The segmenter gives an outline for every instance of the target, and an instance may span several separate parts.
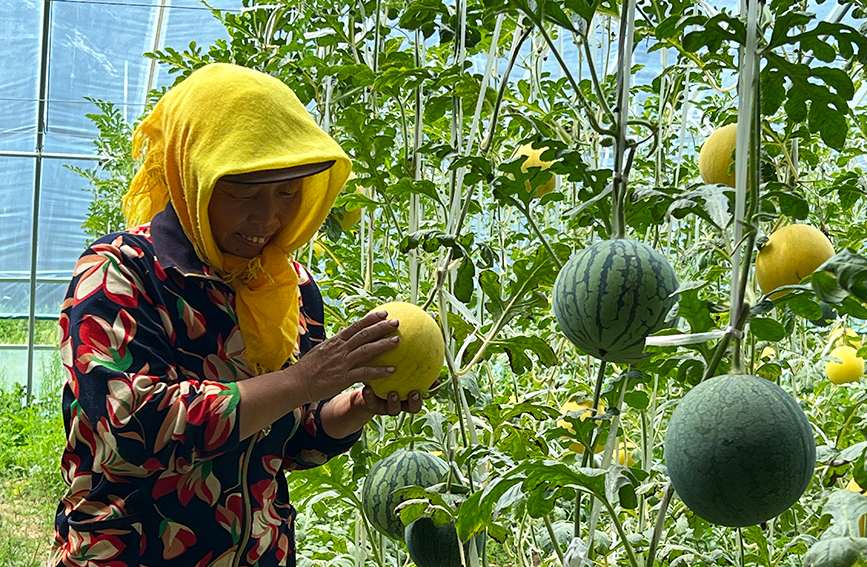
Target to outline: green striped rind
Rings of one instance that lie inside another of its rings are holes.
[[[680,402],[672,414],[666,435],[664,452],[667,470],[676,493],[691,510],[709,522],[729,527],[742,527],[760,524],[784,512],[798,500],[810,483],[815,468],[816,450],[810,423],[795,399],[775,383],[751,375],[729,375],[712,378],[693,388]]]
[[[406,526],[405,531],[405,540],[409,556],[418,567],[462,567],[461,557],[458,542],[459,542],[454,522],[447,523],[441,526],[436,526],[430,517],[424,516]],[[473,538],[479,558],[484,556],[485,534],[481,533]],[[465,563],[469,566],[470,552],[470,542],[463,542]]]
[[[361,499],[364,512],[371,525],[386,536],[396,540],[404,540],[404,526],[394,511],[401,501],[400,497],[392,494],[395,489],[414,485],[428,487],[438,482],[449,468],[443,459],[423,451],[398,450],[385,458],[375,463],[370,469],[363,483]]]
[[[664,328],[666,316],[676,301],[677,278],[669,262],[658,252],[644,243],[626,239],[613,239],[596,243],[575,254],[558,274],[553,291],[553,312],[562,331],[569,340],[586,353],[609,362],[630,363],[642,359],[646,336]]]

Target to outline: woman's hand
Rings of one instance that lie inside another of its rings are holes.
[[[360,429],[375,415],[388,415],[395,416],[402,412],[417,413],[421,410],[423,399],[419,391],[413,391],[409,393],[407,400],[401,401],[396,392],[391,392],[387,399],[379,398],[368,384],[360,388],[342,393],[331,400],[322,408],[321,419],[322,427],[329,436],[336,439],[341,439],[354,433]]]
[[[317,401],[334,396],[354,384],[387,376],[394,372],[394,367],[370,366],[366,364],[376,356],[396,347],[400,338],[387,336],[395,331],[399,323],[397,319],[386,319],[387,315],[386,311],[378,311],[367,315],[318,345],[309,351],[294,364],[283,372],[304,383],[309,401]]]
[[[360,393],[355,395],[362,400],[353,402],[372,414],[395,416],[402,412],[413,413],[419,413],[423,404],[423,399],[421,393],[417,391],[410,392],[406,400],[401,401],[397,392],[389,392],[387,399],[382,399],[375,394],[371,386],[367,385],[356,391]]]
[[[360,429],[376,413],[395,415],[401,411],[418,412],[421,407],[421,395],[405,402],[376,399],[372,392],[364,394],[368,387],[345,391],[353,385],[387,376],[394,372],[393,368],[367,365],[372,358],[397,346],[398,336],[388,337],[398,326],[398,320],[388,319],[385,310],[369,314],[310,350],[294,364],[282,370],[251,378],[237,383],[243,409],[240,414],[240,430],[242,439],[266,427],[296,407],[309,403],[334,398],[322,408],[322,425],[328,435],[334,438],[343,438]]]

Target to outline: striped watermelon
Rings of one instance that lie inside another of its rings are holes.
[[[447,472],[448,466],[444,460],[427,452],[414,450],[399,450],[375,463],[370,469],[363,483],[361,499],[364,513],[372,526],[388,537],[402,541],[404,537],[404,525],[394,511],[401,501],[400,496],[392,494],[394,490],[407,486],[419,486],[428,487],[439,482],[441,477]]]
[[[642,358],[646,336],[664,328],[666,316],[677,300],[673,294],[678,286],[675,273],[668,261],[658,252],[644,243],[626,239],[613,239],[596,243],[574,254],[557,276],[553,292],[553,312],[565,336],[583,351],[602,360],[621,363],[636,362]]]
[[[431,517],[425,516],[407,525],[405,529],[405,539],[408,553],[417,567],[462,567],[460,552],[458,545],[459,542],[454,522],[447,523],[441,526],[436,526]],[[479,557],[483,556],[485,544],[485,536],[483,532],[474,538],[477,553]],[[463,542],[465,564],[470,565],[470,542]]]

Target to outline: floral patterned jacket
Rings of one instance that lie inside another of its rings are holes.
[[[62,407],[68,437],[60,468],[69,489],[58,506],[53,564],[68,566],[111,567],[218,567],[295,565],[294,526],[295,510],[289,501],[285,472],[319,465],[351,447],[361,432],[344,439],[331,439],[320,429],[320,403],[298,408],[253,437],[239,441],[239,395],[235,382],[252,376],[242,355],[245,343],[239,332],[232,289],[210,273],[196,255],[170,205],[149,224],[99,239],[79,258],[62,310],[60,350],[66,376]],[[302,355],[324,338],[322,298],[315,283],[298,263],[301,322],[296,355]]]

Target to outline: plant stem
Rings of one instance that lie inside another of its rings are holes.
[[[553,547],[557,555],[561,565],[566,566],[565,558],[563,552],[560,548],[552,523],[550,519],[550,514],[543,515],[543,520],[547,531],[549,535]]]
[[[629,542],[622,523],[619,518],[613,505],[606,500],[601,500],[609,513],[614,524],[615,529],[619,536],[632,566],[633,567],[639,567],[639,563],[631,544]],[[592,549],[592,541],[590,544]]]
[[[563,264],[554,252],[549,243],[533,219],[529,206],[522,203],[518,203],[518,208],[524,215],[526,217],[531,228],[535,233],[550,256],[559,269],[562,269]]]
[[[669,480],[666,484],[660,506],[653,534],[648,551],[646,567],[654,567],[655,559],[657,548],[664,528],[667,510],[670,504],[671,499],[674,493],[674,489]]]
[[[732,327],[731,331],[724,334],[720,340],[715,351],[712,359],[708,364],[702,377],[702,381],[706,380],[714,376],[718,366],[724,356],[729,344],[732,339],[732,335],[741,331],[749,315],[749,307],[748,305],[740,310],[740,320],[730,327]]]
[[[626,233],[625,220],[625,204],[628,184],[629,168],[624,166],[624,162],[626,155],[630,97],[632,51],[634,28],[635,0],[624,0],[622,5],[617,77],[618,88],[617,99],[616,141],[614,155],[613,190],[611,212],[611,238],[624,238]]]
[[[740,51],[741,56],[738,88],[739,102],[738,115],[747,118],[738,130],[735,154],[735,196],[734,229],[731,278],[730,322],[740,320],[739,310],[744,303],[745,282],[741,282],[742,263],[749,265],[749,256],[744,261],[744,256],[753,252],[751,247],[742,254],[741,246],[742,232],[745,225],[747,193],[748,188],[755,185],[749,177],[750,167],[754,178],[758,168],[758,148],[753,134],[757,133],[757,125],[754,120],[759,75],[756,71],[758,58],[757,49],[757,23],[758,13],[756,0],[746,0],[741,14],[747,18],[746,35],[746,44]],[[739,337],[736,337],[732,368],[737,371],[742,371],[743,367]]]
[[[534,22],[560,65],[573,88],[579,101],[586,112],[585,116],[592,129],[601,135],[614,136],[615,134],[614,130],[601,127],[593,113],[595,109],[591,106],[581,91],[580,85],[575,79],[553,42],[550,38],[541,22]]]
[[[499,112],[508,84],[508,79],[520,52],[521,47],[530,34],[531,30],[524,27],[520,26],[516,28],[511,53],[506,66],[491,116],[488,134],[479,146],[479,153],[483,155],[487,154],[491,146],[498,121]]]

